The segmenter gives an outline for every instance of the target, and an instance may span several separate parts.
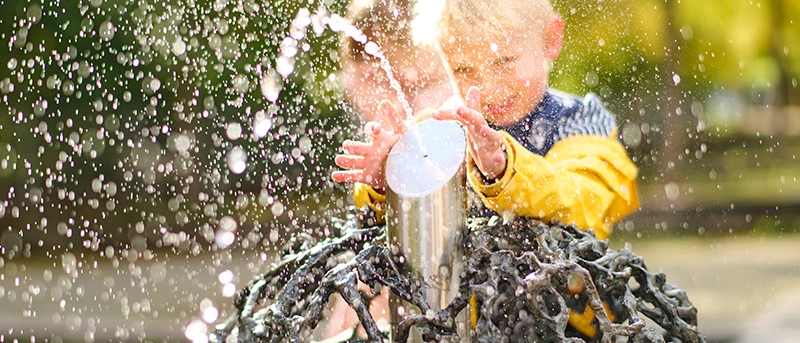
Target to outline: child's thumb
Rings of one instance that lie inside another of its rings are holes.
[[[480,112],[480,97],[481,93],[479,88],[475,86],[471,86],[468,90],[465,99],[465,105],[469,108]]]

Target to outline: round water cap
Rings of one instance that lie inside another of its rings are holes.
[[[463,130],[458,123],[451,121],[443,121],[428,119],[414,125],[399,139],[390,152],[386,164],[386,176],[388,185],[394,193],[406,197],[421,197],[432,193],[447,183],[458,171],[465,159],[466,149],[466,138]]]

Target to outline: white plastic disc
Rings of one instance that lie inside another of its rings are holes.
[[[442,121],[429,119],[418,123],[409,129],[393,147],[387,159],[386,168],[387,183],[393,192],[403,197],[420,197],[430,194],[440,188],[456,174],[465,160],[466,148],[466,138],[463,130],[458,123],[451,121]]]

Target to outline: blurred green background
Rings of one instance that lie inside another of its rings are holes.
[[[0,1],[0,270],[0,299],[8,309],[0,339],[51,335],[71,340],[111,337],[122,340],[186,339],[186,326],[211,308],[230,306],[224,285],[243,285],[275,256],[272,251],[299,230],[322,236],[329,217],[347,213],[348,187],[328,180],[340,141],[358,134],[358,127],[338,88],[338,35],[323,24],[327,15],[343,15],[347,1],[164,0],[160,1]],[[616,115],[620,137],[641,169],[642,209],[618,225],[612,246],[629,245],[690,294],[713,341],[747,341],[744,328],[779,303],[774,285],[794,285],[793,233],[800,227],[800,164],[797,157],[800,146],[800,34],[798,1],[690,0],[625,0],[579,1],[557,0],[554,4],[567,23],[564,49],[551,75],[551,86],[578,94],[596,92]],[[223,280],[223,271],[233,270],[236,278]],[[112,312],[123,317],[99,319]]]

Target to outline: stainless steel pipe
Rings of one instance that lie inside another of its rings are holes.
[[[467,195],[464,162],[466,150],[466,140],[462,129],[457,123],[432,120],[427,120],[417,124],[408,131],[393,148],[387,160],[386,171],[388,188],[387,193],[387,222],[389,243],[394,253],[402,253],[412,270],[422,282],[423,293],[433,313],[446,307],[457,294],[464,258],[463,241],[466,228]],[[393,297],[390,302],[393,331],[404,317],[419,312],[418,308]],[[458,338],[451,341],[468,341],[470,336],[469,310],[464,310],[456,320]],[[421,333],[414,327],[410,336],[410,342],[422,342]],[[393,343],[394,330],[389,340]]]

